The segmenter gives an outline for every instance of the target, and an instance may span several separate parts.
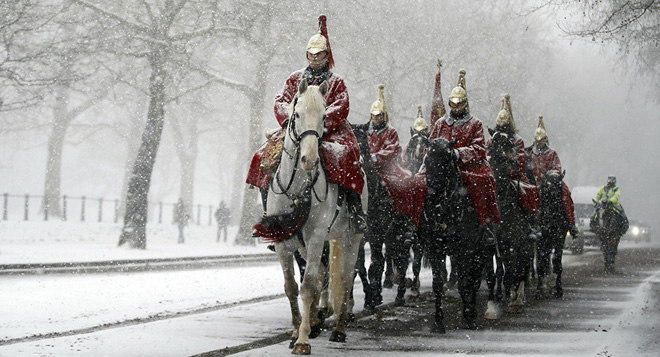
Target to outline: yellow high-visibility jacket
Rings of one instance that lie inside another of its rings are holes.
[[[620,198],[620,189],[616,186],[608,187],[607,185],[603,185],[597,193],[595,201],[599,202],[602,200],[606,200],[611,202],[616,210],[621,213],[621,206],[619,202]]]

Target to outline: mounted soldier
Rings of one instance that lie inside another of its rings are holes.
[[[524,140],[520,135],[513,118],[510,99],[510,96],[507,92],[502,99],[501,108],[496,118],[496,125],[494,130],[488,129],[491,136],[486,146],[488,151],[490,151],[492,136],[495,132],[500,132],[512,137],[517,149],[516,161],[517,165],[510,173],[510,179],[514,182],[518,189],[520,197],[520,202],[523,209],[528,212],[534,212],[538,211],[540,204],[540,198],[537,187],[531,183],[526,173],[526,157]],[[490,158],[490,152],[486,155]]]
[[[555,150],[549,148],[549,141],[543,119],[543,116],[539,116],[539,120],[534,136],[534,142],[532,146],[525,148],[527,160],[528,170],[531,174],[530,180],[539,187],[545,174],[550,171],[555,171],[558,175],[562,173],[562,166],[558,155]],[[578,234],[575,225],[574,204],[572,199],[570,190],[566,184],[562,182],[563,189],[562,204],[567,218],[571,225],[571,234]]]
[[[559,298],[563,297],[563,289],[561,284],[563,247],[567,230],[575,237],[579,234],[575,224],[574,206],[570,190],[563,180],[564,175],[559,158],[556,152],[549,147],[549,138],[541,115],[534,136],[534,144],[525,150],[531,164],[532,181],[534,180],[541,193],[542,201],[542,209],[538,216],[541,235],[537,243],[537,286],[536,299],[544,298],[549,291],[549,277],[551,273],[556,274],[555,290],[552,295]],[[560,215],[557,209],[560,205],[563,210]],[[552,272],[550,269],[552,259]]]
[[[268,142],[259,149],[252,160],[246,182],[261,189],[264,206],[267,194],[267,188],[279,163],[281,155],[281,144],[289,117],[289,107],[293,101],[301,81],[307,81],[307,84],[317,86],[327,82],[328,90],[325,96],[326,111],[325,126],[320,149],[322,160],[330,182],[339,184],[341,195],[348,205],[351,213],[351,226],[354,231],[362,233],[367,229],[360,197],[364,184],[364,179],[361,168],[358,143],[347,119],[349,112],[349,95],[343,78],[330,70],[334,67],[334,61],[328,37],[325,14],[319,17],[319,32],[309,39],[306,49],[307,67],[290,74],[282,89],[275,97],[274,114],[281,127],[278,132],[271,134]]]
[[[421,211],[416,214],[416,207],[422,206],[418,202],[423,202],[424,190],[416,196],[411,192],[416,192],[412,174],[402,166],[400,155],[401,151],[398,133],[395,128],[389,125],[390,119],[387,109],[384,96],[384,87],[381,83],[378,87],[379,92],[378,98],[372,105],[370,111],[370,121],[368,125],[355,126],[359,130],[365,130],[370,156],[365,158],[377,176],[373,182],[367,182],[370,188],[368,216],[369,230],[365,238],[370,243],[371,255],[371,262],[368,273],[370,283],[370,294],[366,297],[365,306],[368,310],[382,303],[382,286],[391,287],[392,282],[391,273],[393,261],[395,257],[392,249],[395,240],[410,228],[411,216],[421,216]],[[387,272],[384,285],[381,282],[386,261],[387,261]],[[385,244],[385,256],[383,256],[383,244]],[[419,180],[417,186],[423,183]]]
[[[452,91],[449,98],[450,111],[436,123],[431,133],[429,141],[441,137],[449,141],[456,141],[453,150],[461,172],[461,177],[475,208],[481,226],[497,224],[501,222],[500,215],[496,200],[495,182],[491,168],[486,157],[485,141],[482,122],[470,113],[467,93],[465,83],[465,70],[460,70],[458,84]]]
[[[428,148],[428,140],[430,133],[430,129],[428,124],[424,118],[422,112],[422,107],[418,105],[418,110],[417,117],[410,129],[411,138],[404,148],[402,155],[403,165],[413,173],[416,173],[421,165]]]

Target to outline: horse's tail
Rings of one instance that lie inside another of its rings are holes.
[[[331,240],[330,241],[330,280],[329,284],[332,300],[333,309],[335,314],[339,314],[342,310],[343,296],[344,292],[343,287],[343,278],[344,252],[340,240],[336,238]]]

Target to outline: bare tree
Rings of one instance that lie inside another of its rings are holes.
[[[535,12],[544,9],[550,9],[554,13],[558,13],[562,16],[557,22],[560,29],[569,36],[584,39],[604,45],[612,45],[618,50],[620,68],[628,69],[630,73],[640,77],[648,77],[655,88],[655,93],[660,94],[660,0],[619,0],[597,1],[563,0],[543,0],[536,6],[527,11]],[[660,95],[655,95],[655,100],[659,101]]]
[[[222,20],[225,25],[232,17],[219,9],[216,1],[206,0],[169,0],[156,3],[141,1],[119,1],[108,3],[99,1],[71,0],[71,3],[93,14],[101,25],[97,30],[96,36],[102,36],[100,43],[102,50],[131,61],[132,65],[143,65],[149,71],[148,94],[149,102],[146,125],[127,189],[124,225],[118,245],[126,243],[135,248],[146,249],[146,229],[149,191],[153,169],[165,121],[165,107],[168,100],[168,90],[183,89],[172,86],[172,76],[181,68],[190,69],[181,65],[190,62],[194,44],[201,44],[195,40],[202,38],[209,40],[205,45],[225,34],[233,34],[241,30],[234,26],[220,25]]]

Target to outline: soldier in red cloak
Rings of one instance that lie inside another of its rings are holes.
[[[337,183],[344,194],[351,213],[352,226],[356,232],[363,233],[367,228],[362,209],[360,196],[364,185],[364,179],[361,169],[359,148],[354,134],[347,119],[349,112],[349,96],[344,80],[338,75],[331,71],[334,65],[331,48],[328,40],[325,15],[320,15],[319,20],[319,32],[309,39],[306,51],[308,67],[292,73],[286,81],[283,88],[275,97],[274,112],[277,120],[281,127],[285,128],[289,117],[288,110],[289,106],[297,92],[298,84],[304,80],[310,85],[319,85],[326,81],[329,87],[326,97],[326,108],[325,129],[322,137],[321,154],[326,171],[330,182]],[[262,195],[266,192],[269,183],[277,166],[264,165],[263,161],[268,155],[268,142],[258,150],[251,163],[246,182],[251,185],[261,188]]]
[[[449,100],[450,112],[443,117],[436,123],[430,136],[429,140],[441,137],[449,141],[457,141],[454,148],[459,165],[462,180],[472,201],[478,217],[480,225],[495,224],[501,223],[500,215],[496,200],[495,182],[491,168],[486,157],[485,141],[482,122],[470,113],[467,94],[465,87],[465,70],[460,70],[459,85],[452,90]]]
[[[496,119],[496,126],[495,131],[500,131],[514,138],[514,141],[517,148],[517,167],[510,172],[510,177],[519,189],[521,205],[524,210],[528,212],[537,212],[540,206],[540,196],[537,187],[530,182],[526,174],[526,163],[525,146],[524,141],[518,132],[513,118],[509,94],[505,94],[502,100],[501,109]],[[491,143],[491,139],[489,139],[486,147],[490,152]],[[494,133],[489,128],[491,135]],[[490,157],[490,153],[488,151],[487,156]]]
[[[540,116],[537,129],[535,130],[534,143],[531,147],[526,148],[526,153],[531,165],[531,171],[534,179],[537,186],[541,184],[543,178],[546,172],[553,170],[560,174],[562,173],[562,168],[560,160],[555,150],[550,148],[548,139],[542,116]],[[574,205],[569,188],[563,181],[562,183],[563,189],[562,204],[567,218],[572,227],[575,225]]]
[[[383,91],[385,87],[381,84],[379,88],[379,99],[372,104],[370,113],[371,119],[366,131],[369,148],[370,157],[364,159],[370,160],[371,164],[379,179],[377,191],[379,197],[370,197],[370,203],[368,211],[369,229],[366,238],[370,245],[371,253],[371,263],[369,267],[369,275],[371,295],[364,305],[370,310],[382,302],[382,288],[381,281],[386,259],[388,263],[388,270],[384,285],[391,287],[391,280],[388,281],[390,270],[393,262],[401,270],[403,263],[407,269],[407,260],[403,261],[393,255],[392,245],[401,243],[396,239],[403,236],[410,227],[409,221],[419,225],[426,191],[426,187],[423,181],[414,179],[412,173],[402,166],[400,141],[396,129],[389,125],[389,115],[387,111]],[[383,243],[386,243],[386,252],[383,258]]]

